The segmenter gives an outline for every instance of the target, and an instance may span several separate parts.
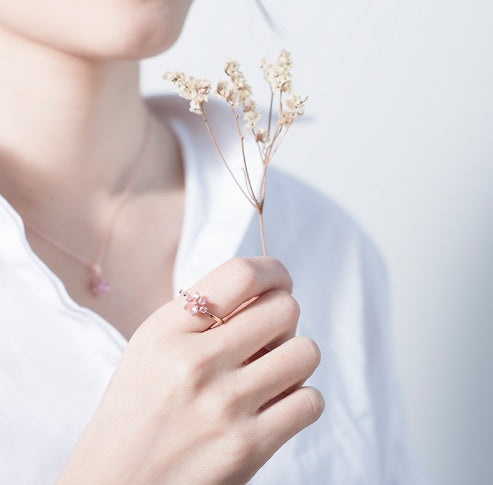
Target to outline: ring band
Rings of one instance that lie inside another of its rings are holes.
[[[192,293],[194,294],[187,293],[180,289],[179,292],[181,294],[185,297],[186,301],[184,306],[184,310],[191,314],[192,316],[196,316],[200,313],[207,314],[216,321],[210,328],[223,324],[224,320],[216,315],[208,311],[206,304],[208,300],[197,292]]]

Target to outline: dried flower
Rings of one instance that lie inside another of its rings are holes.
[[[203,105],[208,99],[211,89],[210,81],[186,75],[182,72],[166,72],[163,77],[172,82],[179,95],[190,101],[190,111],[201,115],[211,139],[221,158],[239,188],[258,213],[263,254],[267,256],[263,227],[263,218],[262,213],[265,196],[266,168],[280,145],[293,121],[304,114],[306,98],[296,93],[291,93],[292,89],[291,73],[292,61],[290,53],[283,49],[279,54],[275,64],[270,63],[265,58],[260,61],[260,68],[271,89],[270,107],[267,128],[258,128],[257,124],[261,116],[256,104],[252,97],[252,90],[241,70],[238,62],[231,59],[227,60],[224,66],[224,70],[229,79],[218,82],[214,90],[216,95],[226,101],[232,111],[240,140],[246,187],[245,191],[229,167],[208,122]],[[238,108],[243,109],[243,127],[246,132],[252,134],[257,145],[263,167],[262,180],[258,196],[253,189],[246,160],[244,137],[239,122]],[[271,133],[272,114],[275,96],[279,98],[277,124]]]
[[[227,75],[231,77],[234,77],[239,71],[239,63],[236,61],[230,59],[226,61],[224,69]]]
[[[304,114],[304,104],[307,98],[308,97],[302,98],[299,94],[295,93],[287,97],[285,101],[285,110],[293,113],[294,117],[298,118]]]
[[[284,49],[282,49],[278,57],[275,65],[268,62],[266,58],[263,58],[260,63],[260,68],[263,72],[264,78],[269,84],[272,90],[273,91],[286,92],[290,92],[292,88],[291,75],[292,60],[289,52]]]
[[[261,115],[257,110],[255,102],[250,98],[248,98],[243,105],[244,118],[245,124],[245,128],[250,129],[254,128]]]
[[[163,74],[163,78],[169,80],[174,84],[175,88],[180,96],[190,101],[190,105],[189,110],[194,113],[201,114],[203,103],[208,101],[208,96],[211,89],[211,84],[209,80],[195,78],[178,71],[168,71]]]
[[[285,99],[283,112],[281,114],[278,122],[282,125],[290,125],[294,119],[301,117],[304,113],[304,104],[308,97],[302,98],[299,94],[295,93],[296,94],[291,94]]]
[[[266,143],[269,141],[268,133],[266,129],[262,128],[261,128],[257,130],[255,134],[255,139],[257,142]]]
[[[226,81],[219,81],[217,84],[216,89],[216,93],[221,97],[226,98],[228,94],[229,86],[228,82]]]
[[[225,99],[232,109],[242,107],[244,115],[244,129],[249,130],[254,128],[261,115],[258,111],[255,103],[252,98],[252,90],[245,77],[240,70],[238,62],[230,59],[226,61],[224,68],[225,73],[229,76],[231,82],[225,81],[219,81],[216,88],[216,93]]]

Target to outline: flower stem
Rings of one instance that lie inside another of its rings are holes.
[[[223,162],[233,178],[236,184],[247,199],[256,209],[258,207],[257,202],[251,199],[249,195],[245,192],[237,180],[228,164],[225,159],[211,130],[203,108],[201,106],[201,114],[207,130],[211,139]]]
[[[260,209],[257,208],[258,217],[261,241],[262,246],[263,256],[267,256],[267,253],[265,241],[264,227],[263,222],[263,215],[261,207]]]
[[[240,138],[242,157],[244,167],[246,182],[247,180],[247,187],[251,195],[252,199],[255,203],[256,206],[258,203],[255,193],[252,187],[247,165],[245,152],[244,137],[242,133],[240,128],[238,119],[239,117],[234,108],[232,106],[231,109],[235,120],[235,124]]]
[[[291,122],[289,125],[287,125],[283,134],[279,140],[271,155],[269,156],[273,157],[277,151],[288,131],[290,126],[291,126]]]
[[[273,102],[274,94],[271,87],[270,107],[269,110],[268,124],[268,128],[267,132],[269,137],[270,137],[271,123],[272,118],[272,114]]]

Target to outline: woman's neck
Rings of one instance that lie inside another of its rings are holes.
[[[101,61],[74,57],[22,38],[0,28],[0,57],[2,61],[2,73],[0,81],[0,193],[11,191],[11,196],[30,203],[53,204],[77,207],[92,200],[103,199],[122,186],[128,172],[133,165],[145,132],[147,108],[139,93],[139,65],[137,61]]]

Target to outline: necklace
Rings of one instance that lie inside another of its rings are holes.
[[[129,195],[131,184],[143,159],[143,155],[149,139],[151,124],[151,117],[148,113],[147,118],[145,135],[137,155],[137,160],[131,172],[114,211],[106,232],[103,237],[99,245],[96,255],[93,259],[88,259],[78,254],[54,239],[39,228],[24,220],[24,225],[33,233],[45,240],[86,267],[89,271],[90,275],[88,285],[89,292],[94,296],[98,296],[109,292],[111,288],[109,281],[102,275],[102,261],[105,255],[113,228],[120,211]]]

